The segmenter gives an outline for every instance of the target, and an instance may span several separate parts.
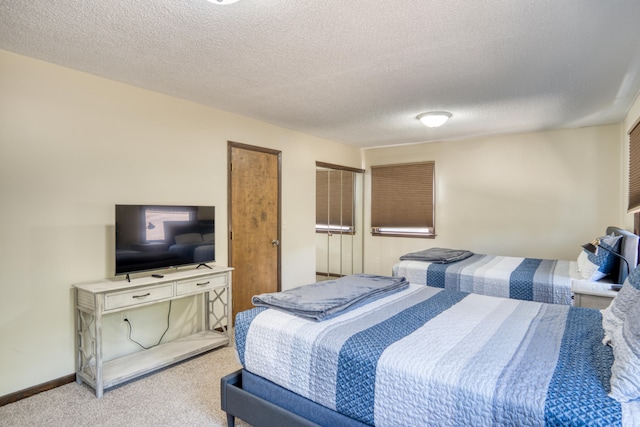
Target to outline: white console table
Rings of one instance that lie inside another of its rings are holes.
[[[105,389],[218,347],[231,344],[231,274],[232,268],[215,267],[211,269],[200,269],[180,270],[166,274],[162,278],[148,277],[133,278],[130,282],[123,280],[107,280],[90,283],[75,284],[76,330],[76,382],[85,382],[93,387],[98,398],[102,396]],[[202,331],[176,340],[107,361],[103,360],[102,319],[105,315],[195,295],[203,295],[203,308]]]

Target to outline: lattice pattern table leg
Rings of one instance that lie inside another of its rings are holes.
[[[96,332],[95,317],[93,314],[78,310],[78,356],[77,354],[78,372],[82,373],[95,382],[96,380]]]
[[[231,338],[230,335],[230,325],[228,297],[228,288],[224,288],[219,290],[214,290],[209,293],[208,305],[209,327],[210,330],[217,330],[221,331]]]

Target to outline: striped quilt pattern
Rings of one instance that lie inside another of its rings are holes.
[[[236,341],[239,358],[246,369],[309,399],[367,424],[379,426],[406,425],[533,425],[590,425],[601,426],[634,425],[623,420],[623,409],[619,403],[607,396],[612,353],[602,342],[601,313],[596,310],[499,298],[411,285],[408,289],[323,322],[314,322],[275,310],[255,309],[240,313],[236,320]]]
[[[440,264],[421,261],[401,261],[393,266],[393,276],[399,277],[404,276],[409,282],[465,292],[523,300],[568,305],[572,305],[571,290],[571,278],[580,279],[577,270],[577,262],[573,261],[498,256],[492,255],[475,254],[464,260],[448,264]]]

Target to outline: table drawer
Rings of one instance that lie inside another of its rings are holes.
[[[605,296],[600,296],[584,294],[577,294],[577,305],[581,307],[593,308],[600,309],[606,309],[612,302],[613,298]]]
[[[110,310],[134,306],[150,302],[156,301],[173,297],[173,283],[168,283],[160,285],[148,287],[120,292],[109,293],[105,294],[105,310]]]
[[[201,292],[204,290],[213,288],[221,286],[227,284],[227,279],[226,275],[217,275],[213,276],[207,276],[194,279],[186,280],[177,282],[177,288],[176,295],[184,295],[197,292]]]

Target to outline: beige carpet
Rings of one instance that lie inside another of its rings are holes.
[[[0,407],[0,427],[45,426],[226,426],[226,415],[220,408],[220,378],[240,368],[233,347],[224,347],[139,379],[107,390],[100,400],[95,397],[94,390],[86,385],[73,383]],[[247,423],[237,420],[236,425],[246,427]]]

